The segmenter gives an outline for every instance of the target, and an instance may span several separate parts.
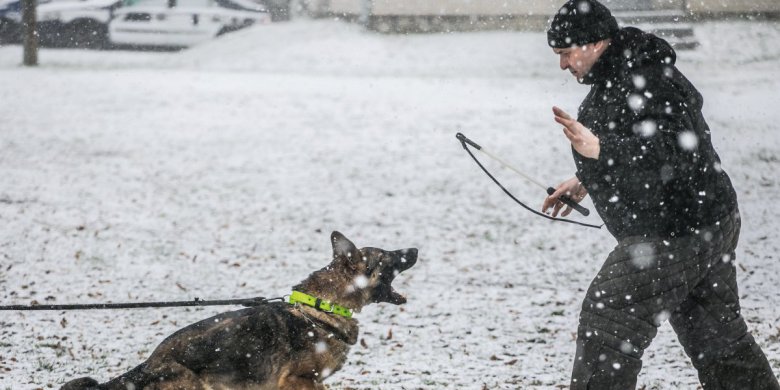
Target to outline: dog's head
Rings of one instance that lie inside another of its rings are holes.
[[[309,277],[293,288],[293,290],[304,292],[358,311],[364,306],[371,303],[387,302],[398,305],[406,302],[406,297],[394,290],[392,283],[397,275],[415,265],[417,258],[417,249],[413,248],[391,251],[375,248],[367,247],[359,249],[341,233],[334,231],[331,235],[331,242],[333,249],[333,260],[328,266],[311,274]]]
[[[334,231],[331,236],[334,257],[333,264],[346,270],[348,275],[351,275],[352,282],[346,286],[346,294],[351,295],[360,295],[365,303],[373,303],[386,302],[398,305],[406,303],[407,299],[393,288],[392,283],[397,275],[415,265],[417,258],[417,248],[411,248],[392,251],[388,251],[378,248],[366,247],[359,249],[341,233]]]

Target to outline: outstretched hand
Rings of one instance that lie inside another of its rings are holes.
[[[555,121],[564,126],[563,131],[575,150],[584,157],[594,159],[598,159],[600,150],[599,142],[599,138],[596,136],[587,128],[564,111],[557,107],[553,107],[553,112],[555,116]]]

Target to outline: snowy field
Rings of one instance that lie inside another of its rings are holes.
[[[359,245],[396,249],[413,246],[420,248],[419,263],[396,280],[395,287],[410,298],[407,306],[373,305],[358,314],[365,346],[355,345],[345,368],[327,380],[333,389],[553,389],[568,385],[579,304],[587,285],[615,242],[607,232],[545,221],[519,208],[480,172],[453,137],[458,130],[552,186],[574,173],[567,141],[551,118],[552,104],[573,112],[588,90],[560,71],[542,33],[501,32],[402,36],[376,35],[335,21],[303,21],[249,29],[186,51],[146,53],[42,49],[38,69],[21,69],[21,47],[0,48],[0,304],[120,302],[278,296],[330,259],[329,233],[338,229]],[[744,315],[776,372],[780,374],[780,210],[780,109],[780,28],[777,23],[720,22],[696,25],[701,45],[696,51],[679,53],[679,66],[702,92],[714,143],[736,187],[743,215],[738,274]],[[104,381],[140,363],[164,337],[183,326],[231,307],[65,312],[0,312],[0,390],[53,388],[74,377],[88,375]],[[696,389],[699,381],[667,323],[647,352],[639,384],[647,389]],[[521,199],[538,208],[545,194],[507,171],[489,164]]]

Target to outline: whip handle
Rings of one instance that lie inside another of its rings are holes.
[[[568,206],[585,216],[589,216],[589,210],[565,195],[560,195],[559,200]],[[552,195],[556,190],[552,187],[548,187],[547,190],[548,195]]]

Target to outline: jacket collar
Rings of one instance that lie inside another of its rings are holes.
[[[608,48],[604,51],[594,64],[588,73],[583,78],[581,82],[588,85],[599,83],[607,80],[616,75],[616,71],[621,66],[620,61],[619,45],[616,39],[613,39],[609,44]]]

